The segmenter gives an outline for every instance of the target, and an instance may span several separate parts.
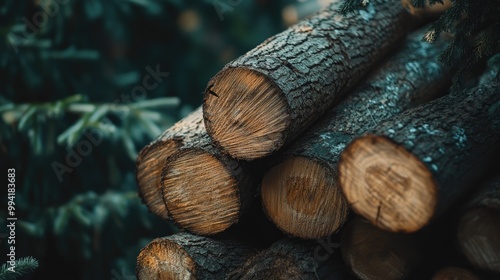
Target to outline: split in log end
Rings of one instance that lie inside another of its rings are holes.
[[[294,156],[287,159],[271,169],[263,178],[261,195],[264,208],[269,218],[285,233],[298,237],[308,239],[321,238],[329,235],[337,231],[347,218],[348,206],[346,201],[337,182],[337,178],[330,169],[317,162],[305,157]]]
[[[136,171],[136,178],[140,197],[151,212],[164,219],[168,219],[169,215],[162,198],[160,191],[160,184],[163,162],[165,158],[174,153],[178,146],[174,140],[166,140],[168,141],[159,142],[144,148],[138,155]]]
[[[500,273],[500,211],[483,207],[469,209],[462,217],[459,223],[458,230],[458,240],[462,251],[470,262],[477,267]]]
[[[136,272],[138,280],[158,279],[161,280],[183,280],[196,279],[196,264],[186,251],[179,245],[167,239],[160,238],[154,240],[143,249],[138,256]]]
[[[357,139],[350,144],[341,155],[339,166],[339,176],[342,189],[354,211],[367,219],[373,224],[382,229],[394,232],[414,232],[427,225],[434,214],[437,201],[437,187],[432,174],[422,161],[401,146],[391,141],[387,138],[373,135],[368,135]]]
[[[169,158],[162,173],[161,192],[165,203],[172,219],[185,229],[193,233],[201,235],[212,235],[223,231],[233,224],[237,222],[240,214],[240,196],[236,179],[232,177],[230,171],[214,156],[206,152],[195,149],[186,149],[181,151],[173,157]]]
[[[284,94],[268,77],[254,70],[235,68],[227,68],[213,78],[205,93],[203,108],[206,128],[212,139],[233,157],[237,159],[249,160],[263,157],[280,148],[284,143],[285,131],[289,125],[289,109]]]

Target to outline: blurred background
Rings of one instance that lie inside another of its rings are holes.
[[[40,267],[18,279],[134,279],[135,261],[140,249],[156,237],[168,235],[176,231],[172,225],[150,214],[138,198],[135,177],[135,161],[138,151],[176,121],[201,104],[202,94],[209,79],[227,63],[291,24],[326,5],[328,1],[310,0],[218,0],[196,1],[164,0],[35,0],[31,1],[3,0],[0,9],[0,172],[7,178],[7,168],[15,168],[16,259],[31,256],[38,260]],[[7,261],[7,183],[4,179],[0,207],[0,231],[1,265]],[[34,260],[24,259],[27,272]]]

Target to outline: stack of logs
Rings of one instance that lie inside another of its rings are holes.
[[[498,64],[490,64],[475,86],[448,94],[452,69],[439,63],[437,58],[447,45],[439,40],[433,44],[421,41],[426,28],[415,30],[423,22],[392,1],[372,0],[363,9],[347,15],[338,14],[339,4],[335,3],[305,20],[276,35],[227,65],[209,81],[202,106],[170,128],[140,152],[137,162],[137,178],[140,196],[151,212],[178,225],[184,232],[153,240],[139,253],[136,270],[138,279],[352,279],[477,279],[491,277],[500,272],[500,180],[498,167],[500,146],[500,89]]]

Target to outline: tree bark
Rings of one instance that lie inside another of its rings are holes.
[[[500,150],[500,122],[499,97],[500,83],[478,86],[479,87],[443,97],[428,104],[407,111],[378,126],[366,135],[355,140],[342,153],[339,165],[339,176],[342,189],[355,212],[363,216],[380,228],[392,231],[415,232],[426,225],[445,211],[471,186],[485,173]]]
[[[290,239],[284,239],[275,243],[269,248],[250,258],[243,264],[230,273],[227,279],[250,280],[266,280],[270,279],[277,280],[284,280],[333,279],[349,279],[346,272],[343,268],[337,251],[338,243],[331,243],[330,239],[326,242],[303,241]]]
[[[342,233],[341,244],[343,260],[357,278],[371,280],[394,279],[406,279],[417,266],[421,258],[421,256],[417,239],[414,235],[392,233],[378,229],[365,220],[358,217],[349,223]]]
[[[156,239],[143,248],[137,258],[136,274],[139,280],[161,279],[176,280],[195,279],[199,280],[208,279],[225,279],[229,272],[242,264],[246,258],[253,254],[253,250],[235,241],[223,240],[217,240],[185,233],[179,233],[171,236]]]
[[[160,190],[161,172],[166,159],[171,155],[175,153],[186,139],[193,139],[202,138],[206,131],[203,122],[201,108],[201,107],[175,124],[164,132],[155,140],[141,150],[138,155],[136,165],[136,178],[138,186],[139,195],[144,203],[151,212],[164,219],[168,219],[169,215],[168,211],[163,201]]]
[[[207,130],[214,142],[235,158],[249,160],[263,157],[274,152],[292,140],[308,127],[331,106],[338,103],[341,99],[399,39],[403,38],[409,26],[410,16],[401,5],[381,0],[372,0],[362,9],[344,16],[339,13],[340,1],[335,1],[328,7],[307,19],[272,37],[249,52],[228,64],[209,82],[204,97],[203,111]]]
[[[446,67],[437,62],[438,55],[446,47],[444,42],[427,43],[420,40],[426,31],[420,30],[409,37],[400,51],[371,73],[366,80],[336,107],[332,108],[322,119],[293,142],[279,157],[278,162],[264,177],[261,189],[263,205],[268,216],[281,230],[293,236],[304,238],[318,238],[330,235],[339,229],[347,217],[348,205],[338,184],[337,164],[341,153],[347,144],[357,136],[372,128],[377,124],[394,116],[409,108],[433,99],[444,92],[444,86],[448,84],[449,74]]]
[[[479,193],[470,201],[461,217],[457,231],[458,243],[461,250],[471,264],[478,268],[498,273],[500,273],[500,176],[496,176],[485,185]]]

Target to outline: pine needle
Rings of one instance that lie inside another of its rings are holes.
[[[18,278],[19,277],[34,271],[38,266],[38,260],[30,256],[28,257],[21,258],[15,261],[15,265],[14,272],[13,271],[7,269],[11,266],[7,263],[3,264],[0,269],[0,279],[5,280],[14,280]]]

